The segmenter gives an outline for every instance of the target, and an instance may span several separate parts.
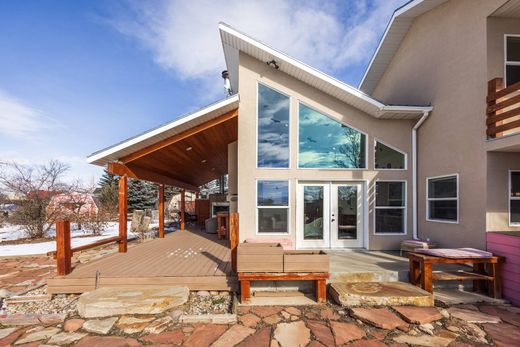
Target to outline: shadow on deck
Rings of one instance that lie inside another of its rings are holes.
[[[229,245],[229,240],[218,240],[216,235],[206,233],[193,229],[194,230],[176,231],[166,235],[164,239],[156,239],[145,242],[129,249],[127,253],[114,253],[88,263],[79,265],[69,274],[65,276],[58,276],[47,280],[49,293],[81,293],[93,290],[97,287],[148,287],[179,285],[187,286],[191,290],[236,290],[238,286],[236,277],[231,268],[231,257]]]

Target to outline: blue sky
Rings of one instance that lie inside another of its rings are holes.
[[[393,11],[407,0],[348,0],[342,1],[278,0],[246,1],[238,0],[176,1],[34,0],[14,1],[0,0],[0,161],[17,161],[23,163],[43,163],[54,157],[71,165],[70,178],[78,177],[89,183],[99,177],[102,169],[86,164],[85,157],[90,153],[168,121],[223,97],[220,73],[225,68],[217,26],[220,20],[272,46],[322,70],[352,85],[357,85]]]

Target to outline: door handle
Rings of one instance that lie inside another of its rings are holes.
[[[334,222],[335,220],[333,217],[331,221]]]

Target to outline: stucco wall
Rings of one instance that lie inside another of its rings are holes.
[[[520,153],[510,153],[488,152],[487,158],[487,175],[488,179],[487,188],[488,192],[487,199],[487,231],[520,231],[520,227],[509,227],[509,170],[520,170]]]
[[[497,77],[504,77],[504,34],[520,34],[520,19],[514,18],[502,18],[490,17],[487,21],[487,47],[488,45],[487,54],[487,81]]]
[[[366,181],[369,187],[367,194],[370,198],[370,202],[366,209],[370,212],[365,219],[370,237],[369,242],[370,249],[397,249],[401,240],[410,237],[412,232],[411,191],[411,121],[378,120],[331,97],[241,52],[240,56],[239,77],[240,95],[238,147],[238,210],[240,217],[240,241],[250,238],[280,238],[280,236],[256,235],[256,179],[290,179],[290,201],[289,235],[285,236],[295,243],[296,215],[296,180],[323,180]],[[321,112],[363,131],[368,134],[368,170],[331,170],[297,169],[297,109],[299,100]],[[263,83],[291,96],[290,107],[290,129],[291,167],[287,169],[256,169],[256,120],[257,86],[258,81]],[[407,227],[408,235],[400,236],[373,236],[373,185],[375,179],[386,179],[407,180]],[[374,171],[374,158],[373,145],[374,137],[407,153],[408,162],[406,171]]]
[[[485,123],[485,99],[487,92],[487,63],[486,28],[487,16],[506,0],[458,0],[448,2],[418,17],[415,21],[376,89],[373,96],[389,103],[433,104],[434,111],[418,132],[418,229],[420,237],[434,240],[444,247],[485,247],[486,212],[486,180]],[[426,177],[459,173],[459,224],[452,224],[426,221]]]

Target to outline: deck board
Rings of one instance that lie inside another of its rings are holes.
[[[216,235],[206,234],[197,230],[184,230],[167,234],[164,239],[156,239],[145,242],[129,249],[127,253],[119,253],[111,254],[86,264],[80,264],[68,275],[55,277],[48,280],[49,293],[64,293],[71,292],[78,293],[91,290],[95,287],[96,272],[99,271],[99,287],[106,286],[120,286],[131,287],[161,285],[187,285],[192,290],[235,290],[237,286],[236,276],[231,272],[229,240],[218,240]]]

